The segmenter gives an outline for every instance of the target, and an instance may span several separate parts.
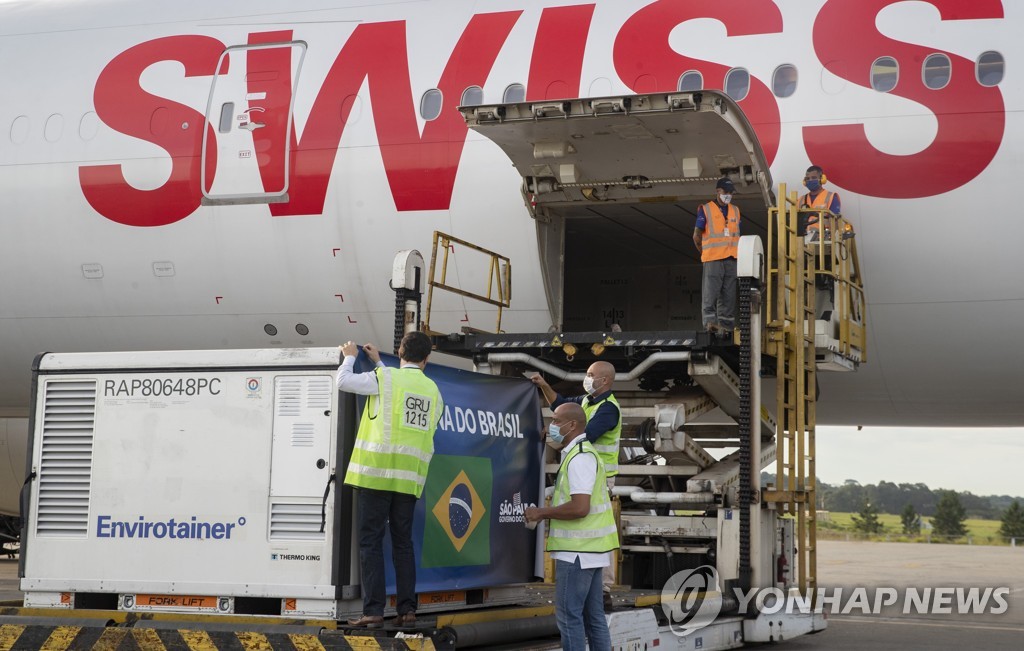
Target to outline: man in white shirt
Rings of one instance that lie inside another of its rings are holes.
[[[556,618],[565,651],[582,651],[588,648],[592,651],[610,651],[611,643],[604,612],[602,593],[602,569],[610,564],[610,551],[619,547],[617,531],[606,486],[604,466],[585,433],[587,419],[580,404],[568,402],[556,407],[548,431],[548,442],[562,453],[551,507],[535,507],[526,509],[524,516],[529,523],[545,519],[551,520],[547,548],[555,562]]]

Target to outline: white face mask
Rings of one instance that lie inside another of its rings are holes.
[[[727,205],[731,203],[732,195],[733,194],[723,194],[719,196],[722,203]]]
[[[587,394],[594,394],[594,377],[586,376],[583,381],[583,387]]]

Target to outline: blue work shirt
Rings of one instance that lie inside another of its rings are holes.
[[[619,418],[619,410],[615,405],[609,402],[603,402],[597,409],[587,423],[584,432],[588,441],[593,443],[601,436],[617,426]],[[565,399],[561,394],[556,394],[556,399],[551,406],[553,410],[565,403],[571,402],[582,405],[583,400],[587,397],[586,394]],[[612,395],[611,390],[591,397],[591,404],[600,402]]]

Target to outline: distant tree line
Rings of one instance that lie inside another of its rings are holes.
[[[972,493],[938,489],[934,491],[922,483],[894,483],[882,481],[877,485],[862,485],[854,480],[847,480],[841,485],[833,486],[818,480],[816,498],[818,510],[852,513],[853,530],[866,534],[880,534],[885,530],[877,515],[881,513],[899,515],[903,534],[915,536],[921,533],[923,516],[929,517],[934,534],[948,540],[955,540],[968,534],[965,522],[968,518],[1001,520],[999,535],[1005,539],[1024,540],[1024,510],[1021,499],[1008,496],[977,496]],[[762,472],[762,485],[774,483],[774,475]]]
[[[948,491],[940,489],[932,490],[924,483],[895,483],[884,481],[874,484],[863,485],[851,478],[840,485],[831,485],[819,480],[817,487],[817,505],[819,510],[859,513],[866,502],[871,504],[878,513],[902,515],[909,504],[917,515],[934,517],[944,493],[954,493],[968,518],[991,519],[1001,519],[1015,501],[1024,503],[1024,498],[1005,495],[997,496],[979,496],[969,492]],[[774,474],[762,473],[762,484],[774,483]]]

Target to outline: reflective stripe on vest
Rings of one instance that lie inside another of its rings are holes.
[[[619,449],[622,425],[622,417],[621,408],[613,395],[609,395],[609,397],[596,403],[591,404],[589,395],[581,403],[588,421],[604,401],[614,405],[618,412],[618,420],[614,428],[604,433],[592,444],[604,464],[605,472],[608,477],[612,477],[618,474]]]
[[[801,208],[807,208],[825,210],[829,210],[832,202],[833,193],[827,191],[823,192],[819,192],[812,202],[810,193],[804,195]],[[815,231],[819,229],[820,215],[808,215],[807,231]]]
[[[596,466],[595,481],[590,498],[590,509],[586,516],[573,520],[551,519],[549,534],[546,547],[547,551],[569,551],[589,553],[597,553],[606,552],[619,547],[617,529],[606,484],[606,477],[596,451],[586,439],[574,445],[560,465],[556,479],[552,505],[557,506],[571,501],[568,474],[568,465],[579,454],[593,454],[597,460]]]
[[[701,262],[706,262],[725,259],[730,257],[738,258],[739,227],[741,218],[739,208],[730,204],[728,208],[728,218],[724,215],[716,202],[710,202],[704,205],[704,210],[706,221],[706,229],[701,244]]]
[[[442,399],[435,383],[416,368],[396,369],[378,366],[376,373],[379,395],[369,396],[364,408],[352,454],[345,477],[345,483],[354,486],[421,496],[433,450],[433,435],[443,407]]]

